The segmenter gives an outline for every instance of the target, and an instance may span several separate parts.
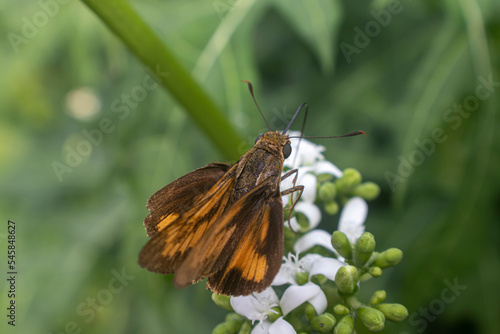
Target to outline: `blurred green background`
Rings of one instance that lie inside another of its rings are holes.
[[[401,324],[388,324],[386,333],[500,333],[499,172],[498,110],[500,105],[500,4],[497,0],[421,1],[301,1],[295,0],[243,1],[223,0],[161,1],[131,1],[131,5],[204,89],[244,142],[230,142],[229,146],[241,153],[265,127],[242,80],[252,80],[262,110],[274,126],[284,128],[282,119],[305,101],[311,106],[305,135],[337,135],[363,129],[369,136],[320,141],[328,148],[324,156],[341,168],[356,167],[367,180],[378,182],[382,189],[380,197],[371,203],[366,228],[376,236],[378,250],[396,246],[404,251],[403,263],[364,287],[365,298],[375,290],[387,289],[390,302],[401,302],[409,308],[410,317]],[[2,272],[6,272],[7,219],[17,223],[17,327],[6,326],[7,284],[0,282],[2,333],[209,333],[227,314],[213,304],[202,283],[183,290],[173,290],[169,277],[146,272],[137,265],[137,254],[147,240],[142,221],[147,214],[146,201],[157,189],[190,171],[213,161],[236,161],[223,153],[164,88],[154,85],[148,70],[88,7],[80,1],[51,1],[1,0],[0,86],[0,192]],[[339,217],[325,216],[322,227],[333,232]],[[446,290],[448,282],[466,286],[452,295]],[[176,77],[166,77],[173,86]]]

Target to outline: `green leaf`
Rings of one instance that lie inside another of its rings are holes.
[[[295,28],[297,32],[310,46],[316,54],[320,61],[324,72],[332,72],[335,60],[335,55],[334,51],[339,27],[342,17],[342,8],[338,1],[316,0],[303,1],[299,0],[274,0],[277,9],[291,22],[291,26]]]
[[[237,159],[242,155],[237,146],[243,141],[225,118],[212,100],[181,64],[174,54],[142,19],[132,7],[125,0],[109,0],[105,1],[89,0],[83,0],[100,18],[156,76],[157,80],[173,95],[226,158]]]

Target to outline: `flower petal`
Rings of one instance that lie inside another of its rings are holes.
[[[269,328],[269,334],[296,334],[296,332],[292,325],[285,320],[281,317],[280,316]]]
[[[331,243],[331,238],[332,238],[331,234],[323,230],[316,229],[311,231],[298,239],[294,246],[294,251],[297,253],[301,253],[311,248],[316,245],[322,246],[334,252],[334,249]]]
[[[280,304],[283,314],[286,315],[294,309],[303,304],[304,302],[309,301],[316,310],[318,314],[323,313],[326,308],[327,304],[326,297],[323,292],[319,286],[313,283],[309,282],[304,285],[300,286],[293,285],[287,288],[284,293],[281,299]]]
[[[314,228],[320,223],[321,219],[321,212],[319,208],[315,205],[313,203],[307,202],[298,202],[296,206],[295,207],[295,211],[303,213],[306,217],[309,223],[309,229],[313,229]]]
[[[284,162],[285,166],[292,168],[296,168],[297,166],[312,165],[316,161],[325,159],[321,153],[325,150],[325,147],[313,143],[305,139],[291,138],[292,152],[289,158]],[[290,132],[289,135],[292,136],[299,136],[302,135],[298,132]]]
[[[276,294],[273,289],[270,287],[260,293],[255,293],[252,295],[246,296],[230,297],[230,303],[236,313],[244,316],[248,319],[254,321],[261,321],[267,317],[267,312],[269,312],[272,307],[278,306],[279,300]]]
[[[312,269],[315,262],[323,258],[323,256],[319,254],[311,253],[306,255],[300,259],[300,265],[302,269],[306,272],[308,272]]]
[[[261,322],[252,329],[251,334],[269,334],[269,329],[272,324],[270,321],[269,321],[266,320]]]
[[[315,201],[317,189],[316,190],[317,181],[316,176],[313,175],[309,173],[306,173],[300,180],[300,184],[304,186],[304,189],[302,193],[301,199],[307,202],[311,203]]]
[[[321,314],[326,310],[328,302],[326,296],[322,290],[320,288],[320,292],[312,298],[307,301],[315,308],[317,314]]]
[[[279,271],[271,284],[273,286],[278,286],[286,284],[296,284],[295,279],[296,271],[282,263],[282,265]]]
[[[314,168],[314,172],[318,175],[323,174],[331,174],[338,178],[342,177],[343,173],[342,172],[339,168],[329,161],[323,160],[324,161],[319,161],[315,164]]]
[[[308,271],[310,277],[317,274],[321,274],[330,280],[335,281],[335,276],[337,272],[341,267],[346,264],[336,259],[325,257],[323,257],[313,262],[311,267]]]
[[[342,210],[340,217],[339,222],[338,230],[346,234],[349,240],[354,243],[364,231],[364,223],[367,215],[368,209],[367,203],[362,198],[358,197],[352,197],[346,204]]]
[[[289,195],[280,196],[282,197],[282,201],[284,207],[285,206],[288,204],[289,200]],[[282,191],[283,191],[282,187],[281,190]]]
[[[291,217],[290,220],[290,228],[294,231],[301,231],[302,228],[301,227],[298,222],[296,217]],[[288,220],[286,220],[285,223],[286,224],[288,224]],[[286,219],[286,217],[284,218]]]

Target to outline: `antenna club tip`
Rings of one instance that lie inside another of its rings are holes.
[[[368,137],[367,134],[363,131],[358,131],[362,134],[366,136],[365,137],[369,138]]]
[[[247,83],[249,89],[253,97],[253,86],[251,82],[247,80],[241,80],[242,82]]]

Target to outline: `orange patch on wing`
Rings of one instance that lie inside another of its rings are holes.
[[[267,237],[269,227],[270,217],[269,218],[270,212],[271,211],[267,210],[264,212],[264,215],[261,220],[262,220],[263,223],[261,224],[259,234],[259,240],[255,242],[259,242],[262,243]]]
[[[169,237],[165,238],[164,241],[165,245],[161,254],[165,257],[173,257],[177,252],[184,253],[189,249],[193,247],[193,244],[198,241],[205,230],[208,223],[204,222],[197,225],[195,231],[191,231],[187,233],[188,238],[183,240],[179,240],[179,237],[184,237],[184,235],[180,236],[176,233],[172,233]]]
[[[157,226],[158,230],[158,232],[163,230],[164,229],[173,222],[179,217],[179,214],[175,213],[173,213],[166,216],[162,217],[162,220],[160,222]]]
[[[265,255],[259,255],[252,246],[251,237],[242,244],[238,252],[238,256],[232,259],[229,264],[227,269],[233,268],[238,269],[241,273],[242,277],[248,280],[259,282],[263,280],[267,271],[268,266],[267,259]]]

